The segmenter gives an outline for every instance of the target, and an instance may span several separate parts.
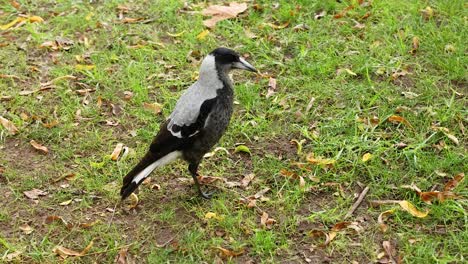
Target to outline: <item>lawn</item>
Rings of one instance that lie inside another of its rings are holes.
[[[390,1],[247,1],[247,10],[236,17],[218,22],[213,29],[204,27],[202,10],[216,3],[209,1],[0,1],[0,229],[0,260],[16,263],[229,263],[463,263],[468,256],[467,183],[462,179],[467,170],[467,37],[466,2],[461,0],[419,1],[394,0]],[[144,153],[160,125],[170,114],[179,96],[196,78],[201,59],[219,45],[235,49],[260,71],[258,75],[242,71],[234,72],[235,106],[230,126],[214,152],[202,162],[200,170],[207,188],[216,191],[212,200],[205,200],[198,196],[185,163],[180,161],[153,172],[151,179],[141,186],[136,200],[120,203],[119,191],[122,179]],[[110,156],[119,142],[129,150],[116,161]],[[362,201],[351,215],[346,215],[361,194]]]

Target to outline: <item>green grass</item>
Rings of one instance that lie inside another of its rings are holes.
[[[0,115],[18,126],[19,134],[11,135],[0,125],[0,198],[5,201],[0,209],[0,259],[17,250],[22,252],[18,258],[29,263],[60,262],[52,249],[58,245],[79,251],[95,241],[87,256],[66,259],[65,263],[112,262],[123,247],[140,263],[211,263],[222,257],[218,246],[244,254],[225,260],[230,263],[276,263],[329,260],[334,263],[375,262],[382,251],[382,241],[390,241],[397,251],[395,257],[409,263],[463,263],[467,257],[466,180],[454,190],[460,198],[426,205],[414,191],[400,187],[413,183],[424,191],[439,190],[457,174],[467,171],[466,146],[467,107],[466,4],[462,1],[374,1],[368,6],[359,6],[358,1],[280,1],[277,7],[268,1],[256,1],[260,9],[251,7],[238,18],[219,22],[203,41],[196,36],[204,30],[202,15],[185,12],[183,1],[101,1],[90,3],[63,1],[22,1],[19,12],[4,0],[0,4],[0,25],[5,25],[21,14],[37,15],[45,19],[44,23],[29,23],[0,32],[0,96],[12,98],[0,102]],[[201,174],[239,181],[248,173],[255,173],[255,178],[246,189],[218,185],[215,198],[207,202],[197,197],[185,164],[180,161],[153,173],[152,182],[161,185],[161,190],[140,187],[140,204],[135,211],[116,206],[121,180],[142,155],[161,124],[172,110],[179,96],[196,79],[199,62],[192,57],[202,57],[218,46],[230,47],[247,56],[249,61],[266,76],[274,76],[278,83],[275,95],[266,98],[268,79],[243,72],[234,72],[236,104],[230,127],[218,145],[231,153],[221,151],[201,164]],[[327,231],[343,219],[364,184],[371,189],[360,207],[349,220],[359,224],[361,231],[344,230],[326,247],[318,246],[324,240],[307,235],[313,230]],[[377,222],[379,214],[396,206],[368,207],[368,200],[410,200],[419,210],[431,210],[426,218],[416,218],[404,211],[397,211],[386,220],[389,230],[383,234]],[[330,169],[311,165],[306,169],[297,168],[294,162],[305,162],[308,153],[337,161]],[[127,158],[118,162],[110,161],[109,156],[119,141],[134,150]],[[64,38],[73,42],[71,49],[54,51],[39,47],[43,42]],[[271,188],[255,208],[248,208],[239,200],[265,188]],[[55,81],[52,89],[20,97],[19,91],[39,89],[43,83],[71,74],[77,78]],[[148,23],[122,24],[118,18],[120,4],[129,7],[125,17],[149,19]],[[305,188],[279,174],[283,168],[305,177]],[[34,203],[22,193],[35,188],[49,192]],[[76,226],[70,229],[59,222],[45,224],[45,217],[56,214]],[[33,139],[48,147],[49,155],[38,154],[28,143]],[[264,210],[277,222],[269,229],[262,226],[259,221]],[[159,116],[144,108],[142,104],[155,102],[164,106]],[[237,142],[250,147],[252,155],[233,153]],[[393,115],[403,116],[411,125],[390,123],[387,118]],[[206,4],[188,1],[189,11],[200,11]],[[459,141],[459,145],[434,127],[444,127]],[[429,5],[435,14],[427,20],[420,11]],[[350,5],[356,6],[340,19],[332,18]],[[305,140],[299,155],[291,139]],[[18,228],[25,223],[35,230],[26,235]],[[77,70],[76,64],[93,64],[95,69]],[[113,115],[111,104],[122,106],[121,115]],[[85,229],[76,225],[96,220],[97,224]],[[70,173],[76,174],[72,180],[53,180]],[[313,18],[322,9],[328,12],[320,21]],[[78,93],[78,89],[95,89],[86,97]],[[412,54],[414,36],[420,40],[419,48]],[[220,219],[205,219],[206,212],[214,212]],[[274,29],[266,23],[280,25],[288,22],[287,28]],[[374,155],[368,162],[361,161],[365,152]],[[42,125],[58,120],[58,126],[47,128]],[[374,127],[361,120],[378,119]],[[130,101],[123,98],[127,91],[134,94]],[[299,24],[305,24],[308,30],[294,30]],[[118,126],[105,126],[106,121],[118,122]],[[75,200],[65,207],[59,204],[70,199]],[[313,98],[313,105],[308,113],[305,108]],[[408,73],[395,79],[392,75],[399,72]],[[178,38],[166,33],[183,33]],[[357,21],[366,27],[355,28]],[[406,148],[394,147],[405,142]]]

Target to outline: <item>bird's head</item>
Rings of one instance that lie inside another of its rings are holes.
[[[229,73],[233,69],[240,69],[249,71],[254,72],[258,71],[249,63],[236,52],[233,50],[226,48],[220,47],[212,51],[203,61],[201,71],[207,70],[210,68],[214,68],[218,71],[222,71],[224,73]]]

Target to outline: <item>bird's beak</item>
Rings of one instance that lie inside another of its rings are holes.
[[[239,59],[239,62],[234,62],[233,67],[234,68],[246,70],[253,72],[258,72],[253,66],[244,59],[241,56]]]

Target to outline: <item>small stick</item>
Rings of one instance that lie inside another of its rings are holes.
[[[362,202],[364,198],[368,192],[369,191],[369,187],[368,186],[364,188],[364,189],[360,194],[357,200],[356,201],[347,213],[344,218],[345,219],[349,218],[359,206]]]
[[[401,202],[401,200],[372,200],[370,201],[369,202],[370,206],[375,207],[383,205],[392,204],[397,204]]]

